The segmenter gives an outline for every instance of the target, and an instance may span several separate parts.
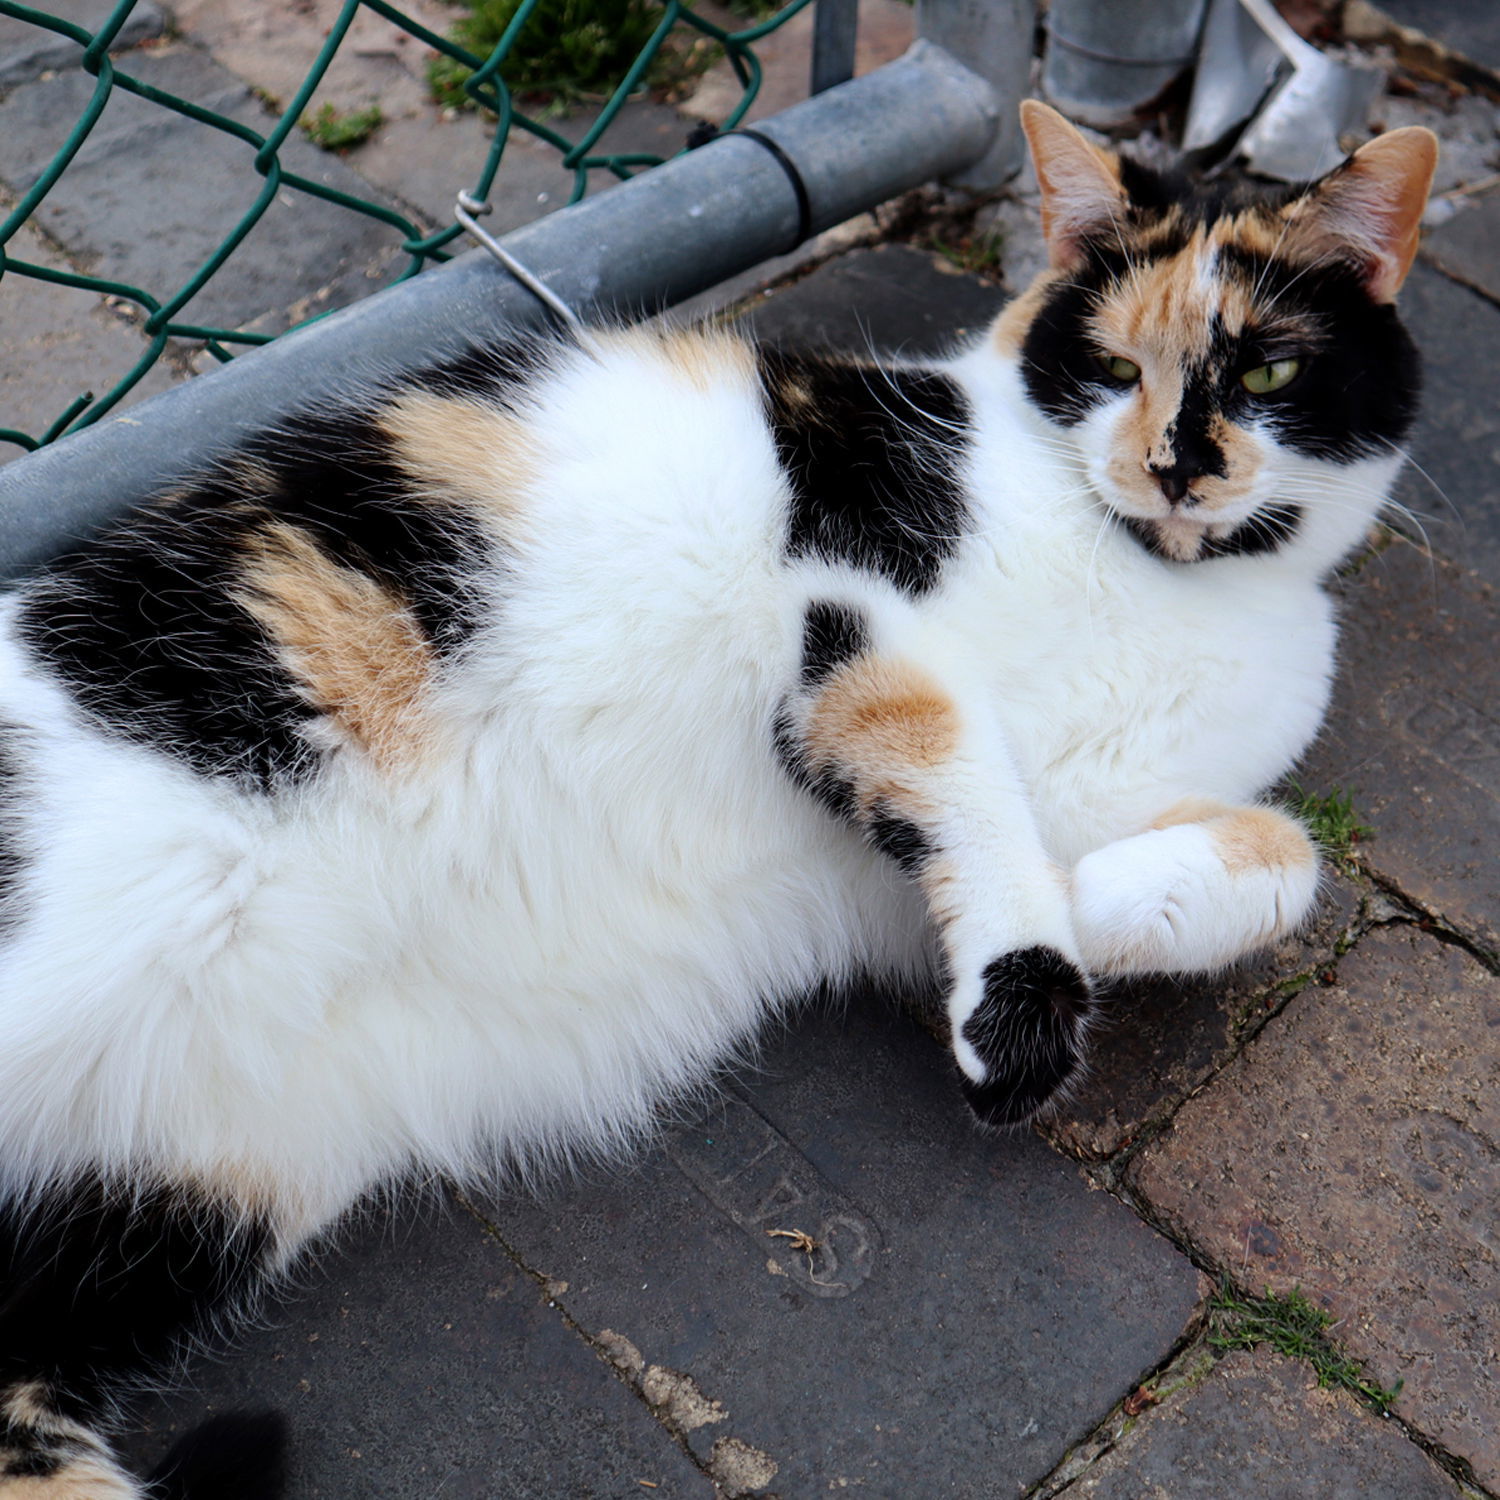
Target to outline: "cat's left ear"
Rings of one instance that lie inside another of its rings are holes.
[[[1406,127],[1381,135],[1358,150],[1348,161],[1337,167],[1288,209],[1291,225],[1287,249],[1310,258],[1336,257],[1355,260],[1369,295],[1379,304],[1393,301],[1410,268],[1418,247],[1421,217],[1427,202],[1439,147],[1433,132],[1421,127]]]

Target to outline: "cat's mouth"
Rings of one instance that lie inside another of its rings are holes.
[[[1210,553],[1211,532],[1226,529],[1177,510],[1167,515],[1154,518],[1144,518],[1116,510],[1126,527],[1138,541],[1156,556],[1178,562],[1193,562]]]

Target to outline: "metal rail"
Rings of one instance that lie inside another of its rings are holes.
[[[802,216],[796,189],[780,153],[791,163],[805,188],[811,233],[821,231],[923,182],[950,176],[986,159],[1014,103],[930,41],[918,41],[901,59],[796,105],[756,127],[778,147],[732,134],[504,237],[510,252],[581,315],[631,317],[679,302],[780,253],[795,241]],[[86,536],[119,512],[173,482],[290,407],[357,388],[362,382],[546,319],[544,305],[482,251],[477,251],[375,295],[0,469],[0,578],[13,577]]]

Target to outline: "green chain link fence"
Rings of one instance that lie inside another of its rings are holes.
[[[232,358],[230,346],[266,344],[273,334],[182,321],[178,316],[228,261],[280,194],[289,190],[333,203],[388,227],[405,261],[395,279],[402,280],[448,257],[451,243],[462,231],[456,223],[427,234],[394,207],[311,180],[285,167],[279,153],[299,123],[362,7],[375,13],[473,73],[462,84],[465,94],[496,119],[493,135],[467,186],[474,197],[489,199],[513,131],[521,130],[555,148],[571,182],[570,203],[584,197],[596,173],[624,179],[661,161],[656,155],[603,151],[606,134],[627,101],[644,86],[653,64],[675,33],[695,34],[721,46],[740,87],[740,97],[720,126],[728,130],[739,123],[760,90],[761,70],[752,45],[811,2],[792,0],[756,25],[730,30],[676,0],[649,6],[660,19],[582,136],[575,140],[518,107],[506,82],[507,64],[525,53],[530,19],[553,0],[522,0],[493,50],[483,57],[419,23],[385,0],[346,0],[299,88],[265,133],[132,76],[127,52],[117,62],[109,52],[139,0],[121,0],[94,31],[37,8],[0,0],[0,14],[69,39],[83,49],[79,65],[95,82],[91,97],[54,156],[0,224],[0,276],[26,277],[122,299],[141,310],[147,347],[133,366],[106,391],[79,393],[40,434],[0,428],[0,440],[31,450],[96,421],[118,403],[160,359],[170,338],[200,341],[220,361]],[[243,142],[244,172],[258,174],[263,182],[251,206],[187,280],[175,288],[148,288],[109,278],[36,264],[9,253],[7,246],[68,170],[117,88]],[[455,180],[462,181],[462,167],[455,162]]]

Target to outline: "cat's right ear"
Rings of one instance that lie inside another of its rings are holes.
[[[1080,264],[1084,242],[1117,226],[1126,212],[1126,199],[1117,158],[1093,145],[1057,111],[1036,100],[1025,100],[1020,107],[1021,123],[1029,144],[1041,192],[1042,225],[1052,268],[1067,272]]]

